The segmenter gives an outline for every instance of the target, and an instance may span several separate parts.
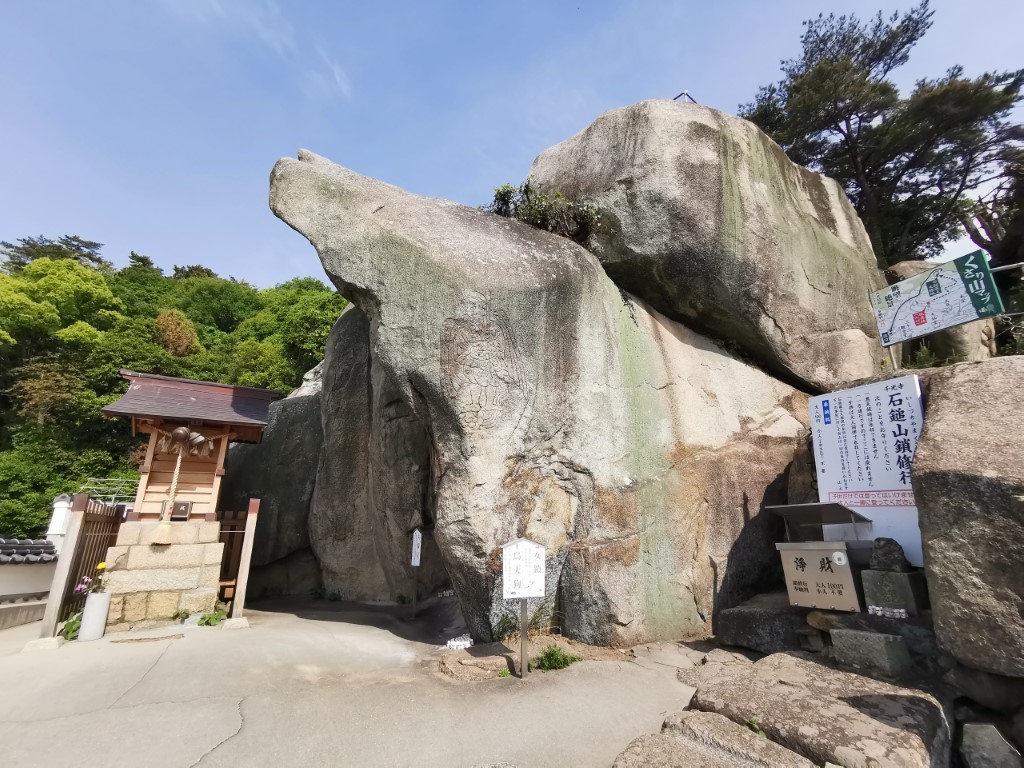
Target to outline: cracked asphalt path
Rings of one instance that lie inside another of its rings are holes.
[[[586,661],[559,672],[477,682],[455,682],[438,672],[441,638],[461,633],[451,605],[439,600],[425,607],[418,621],[411,623],[402,610],[302,601],[259,605],[248,613],[250,630],[180,627],[129,635],[118,634],[90,643],[70,643],[55,651],[15,652],[39,630],[22,627],[0,632],[0,741],[4,767],[136,765],[173,768],[195,766],[472,766],[503,762],[519,766],[608,766],[634,737],[657,731],[666,714],[686,706],[693,690],[679,683],[671,666]]]

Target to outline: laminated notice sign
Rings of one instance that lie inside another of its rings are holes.
[[[524,538],[502,545],[503,599],[541,598],[545,596],[545,565],[546,551],[543,545]]]
[[[861,513],[872,521],[871,537],[888,537],[900,542],[911,564],[923,565],[922,543],[911,479],[911,466],[923,424],[920,384],[915,374],[811,398],[809,404],[820,502],[837,503]],[[823,528],[826,541],[858,538],[853,526],[829,525]]]
[[[871,294],[871,307],[876,320],[882,344],[886,347],[951,327],[1000,314],[1005,310],[984,254],[980,250],[943,264],[937,264],[926,271]]]

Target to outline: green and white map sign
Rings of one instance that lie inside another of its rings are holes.
[[[871,303],[883,346],[889,346],[978,319],[1001,314],[1004,309],[983,252],[979,250],[933,268],[871,294]]]

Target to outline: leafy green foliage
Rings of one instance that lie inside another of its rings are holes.
[[[66,640],[70,641],[77,640],[82,621],[82,612],[76,612],[70,616],[64,624],[61,631]]]
[[[303,373],[321,360],[328,333],[347,302],[318,280],[303,277],[263,291],[243,282],[220,278],[203,266],[176,267],[174,277],[166,276],[148,257],[133,252],[126,267],[115,271],[99,256],[100,244],[69,237],[55,241],[37,237],[0,245],[4,272],[0,274],[0,536],[30,537],[43,534],[54,496],[75,491],[88,476],[132,476],[137,472],[129,457],[139,444],[125,420],[103,418],[99,409],[121,396],[125,386],[120,369],[289,390],[300,383]]]
[[[549,671],[567,668],[568,666],[583,659],[581,657],[567,652],[558,647],[557,645],[552,644],[543,649],[539,656],[531,661],[531,668],[545,671]]]
[[[175,279],[182,279],[196,277],[207,277],[214,278],[218,277],[214,271],[204,266],[200,265],[179,266],[174,265],[172,277]]]
[[[227,617],[227,611],[223,608],[218,608],[215,612],[203,614],[198,620],[198,626],[216,626]]]
[[[605,230],[600,217],[594,207],[586,203],[573,202],[558,192],[551,195],[537,191],[528,180],[517,187],[507,183],[495,189],[494,198],[490,204],[483,206],[483,210],[502,216],[519,220],[534,227],[570,238],[583,245],[592,234]]]
[[[758,718],[754,717],[750,717],[745,720],[745,723],[748,729],[752,731],[761,737],[767,738],[766,734],[761,727],[761,725]]]
[[[88,476],[116,477],[131,477],[135,472],[128,464],[128,447],[120,457],[110,450],[81,447],[78,441],[66,439],[66,435],[53,435],[47,430],[37,430],[23,424],[14,435],[12,447],[0,452],[0,525],[5,535],[22,538],[34,537],[45,531],[53,499],[58,495],[75,489]],[[123,435],[121,445],[130,446],[130,436]]]
[[[154,330],[157,341],[164,350],[176,357],[183,357],[196,353],[202,349],[195,327],[185,314],[178,310],[165,310],[158,315],[154,323]]]
[[[234,282],[215,277],[189,277],[184,279],[172,280],[170,293],[168,297],[168,306],[182,310],[196,325],[211,326],[229,334],[244,320],[256,314],[262,307],[260,292],[248,283]]]
[[[761,88],[754,101],[741,107],[740,114],[756,123],[797,162],[833,177],[843,185],[865,224],[880,265],[886,266],[908,259],[921,259],[940,253],[943,243],[960,237],[962,218],[971,193],[1006,172],[1008,161],[1019,155],[1024,129],[1010,121],[1013,108],[1020,102],[1024,71],[988,73],[969,79],[957,65],[938,78],[919,80],[908,95],[902,95],[890,78],[893,71],[908,62],[911,50],[930,28],[933,14],[926,1],[904,13],[863,22],[854,16],[821,15],[804,23],[800,56],[782,62],[782,80]]]

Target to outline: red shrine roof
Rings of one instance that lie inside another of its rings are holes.
[[[194,423],[213,423],[243,426],[266,427],[270,402],[284,397],[284,393],[274,390],[201,381],[142,373],[121,369],[121,375],[130,382],[127,392],[117,401],[100,409],[105,415],[178,420]]]

